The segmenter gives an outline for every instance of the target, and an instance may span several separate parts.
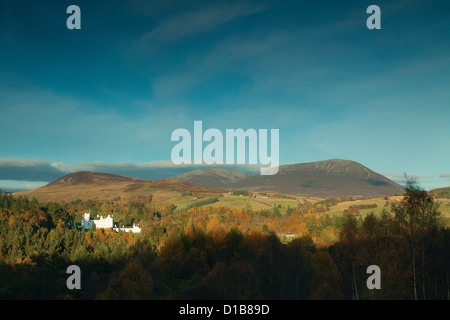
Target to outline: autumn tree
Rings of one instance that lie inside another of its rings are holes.
[[[344,266],[349,272],[349,278],[346,283],[350,280],[352,296],[353,300],[358,300],[359,298],[355,272],[356,271],[358,246],[358,229],[355,216],[350,215],[346,215],[346,223],[342,227],[340,231],[340,240],[337,246],[341,255],[341,258],[345,261]]]
[[[341,285],[342,278],[340,273],[335,263],[330,255],[327,251],[322,250],[317,252],[313,255],[314,271],[314,275],[312,280],[314,283],[314,288],[312,292],[309,297],[309,299],[318,300],[335,300],[343,298],[342,294]]]
[[[250,262],[244,261],[234,261],[228,265],[221,262],[217,263],[206,278],[206,282],[210,288],[224,299],[236,300],[237,299],[261,299],[261,293],[259,290],[259,278]]]
[[[426,296],[426,284],[425,277],[427,265],[426,256],[427,241],[436,235],[439,227],[440,220],[439,203],[434,199],[432,195],[420,187],[415,179],[405,175],[405,194],[403,200],[398,204],[393,203],[392,209],[405,237],[408,239],[409,244],[411,265],[413,276],[413,288],[414,300],[418,299],[418,279],[417,272],[420,265],[421,273],[422,295],[423,300]]]
[[[134,259],[126,264],[122,271],[111,279],[106,290],[98,295],[98,299],[103,300],[142,300],[151,299],[152,289],[152,280],[150,276],[143,267],[139,259]]]

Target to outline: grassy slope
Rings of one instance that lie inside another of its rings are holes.
[[[219,202],[214,203],[213,206],[220,206],[232,208],[237,209],[249,208],[257,210],[262,209],[270,209],[277,205],[282,205],[281,211],[285,211],[285,209],[289,206],[293,207],[297,205],[297,201],[288,199],[260,198],[255,199],[255,198],[243,196],[243,197],[226,194],[224,196],[218,198]],[[185,208],[189,205],[198,201],[200,199],[195,199],[191,196],[185,196],[175,203],[176,207],[180,209]]]
[[[287,206],[294,207],[299,203],[296,201],[304,201],[305,197],[296,197],[297,200],[272,198],[253,198],[236,196],[225,194],[224,197],[219,197],[219,202],[214,203],[213,206],[220,206],[239,209],[248,208],[257,209],[270,209],[281,204],[281,213],[285,213]],[[327,213],[333,215],[342,215],[345,209],[348,209],[351,205],[373,204],[377,204],[378,208],[366,209],[360,209],[360,214],[364,217],[372,212],[379,215],[384,208],[390,213],[390,207],[384,207],[386,200],[383,198],[373,198],[365,200],[346,201],[340,203],[335,206],[331,207]],[[200,200],[201,199],[194,199],[190,196],[183,197],[180,197],[175,203],[178,209],[186,208],[187,206]],[[441,203],[440,210],[443,217],[450,218],[450,199],[438,199]],[[388,201],[390,203],[396,201],[400,201],[402,197],[396,197]],[[324,200],[323,199],[315,199],[306,199],[314,203],[321,200]]]
[[[376,214],[380,214],[384,208],[390,213],[390,207],[384,207],[386,200],[382,198],[371,198],[373,199],[341,202],[335,206],[331,207],[329,213],[338,215],[343,213],[344,210],[353,205],[364,204],[371,204],[375,203],[379,206],[377,208],[369,209],[360,209],[360,214],[364,217],[372,212]],[[442,216],[446,218],[450,218],[450,199],[436,199],[441,203],[440,210]],[[399,201],[401,197],[395,197],[394,199],[389,201],[389,203],[395,201]]]
[[[187,190],[194,190],[198,192],[223,192],[223,189],[219,189],[208,187],[197,186],[185,182],[174,180],[158,180],[154,181],[118,181],[102,184],[82,184],[71,186],[49,185],[30,191],[15,193],[16,196],[26,196],[30,199],[34,197],[41,202],[47,202],[51,201],[60,202],[64,201],[69,202],[76,199],[87,200],[111,200],[119,196],[123,199],[135,197],[153,195],[152,201],[156,203],[169,202],[173,203],[178,201],[182,198],[181,194]]]

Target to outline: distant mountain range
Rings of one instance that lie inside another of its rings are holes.
[[[334,159],[330,160],[280,166],[278,174],[269,176],[256,175],[252,176],[245,173],[219,168],[200,169],[165,179],[152,181],[120,176],[112,174],[89,172],[79,172],[66,175],[40,188],[16,194],[34,197],[42,201],[53,201],[83,199],[96,199],[102,200],[151,194],[162,199],[170,200],[171,196],[176,196],[183,192],[195,190],[201,192],[224,192],[231,189],[241,189],[253,191],[270,191],[293,195],[299,195],[329,198],[330,197],[379,197],[403,192],[404,188],[400,185],[356,162],[348,160]]]

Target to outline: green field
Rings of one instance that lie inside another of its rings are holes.
[[[450,199],[439,199],[440,203],[441,203],[440,210],[443,216],[450,218]]]
[[[288,207],[295,207],[298,203],[298,201],[302,201],[304,198],[299,196],[297,200],[278,198],[272,198],[268,197],[266,198],[260,197],[256,198],[245,196],[240,196],[225,194],[223,196],[218,198],[219,201],[215,203],[206,205],[204,206],[220,206],[227,207],[235,209],[240,209],[247,208],[255,210],[265,210],[273,208],[278,207],[283,214]],[[191,196],[184,196],[179,200],[175,202],[175,204],[179,210],[187,208],[191,205],[202,200]]]
[[[283,215],[288,207],[292,208],[297,206],[299,202],[303,202],[305,199],[314,204],[325,199],[311,199],[303,197],[295,197],[296,200],[291,199],[275,198],[268,196],[260,196],[256,198],[252,197],[223,194],[223,196],[218,198],[219,201],[212,204],[207,204],[203,206],[218,206],[227,207],[235,209],[242,209],[246,208],[256,210],[268,210],[277,207]],[[328,214],[335,215],[342,215],[345,209],[347,209],[351,206],[360,205],[367,205],[376,204],[377,208],[359,209],[360,215],[364,217],[373,212],[376,214],[380,214],[384,209],[390,212],[390,206],[393,202],[401,200],[395,197],[395,198],[388,200],[389,206],[385,207],[387,200],[383,198],[373,198],[362,200],[347,201],[341,202],[334,206],[330,207],[330,211],[327,211]],[[204,200],[206,198],[197,198],[190,196],[184,196],[174,203],[177,207],[177,210],[182,210],[187,208],[197,202]],[[450,199],[439,199],[441,204],[440,209],[443,217],[450,218]]]

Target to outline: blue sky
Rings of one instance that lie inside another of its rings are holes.
[[[450,3],[446,1],[391,0],[387,1],[128,1],[20,1],[5,0],[0,5],[0,188],[8,190],[34,188],[70,172],[85,170],[107,172],[149,179],[167,177],[193,168],[174,166],[170,160],[171,150],[176,143],[170,141],[171,132],[179,127],[193,130],[193,120],[203,120],[203,128],[232,129],[280,129],[280,164],[287,164],[339,158],[356,161],[398,182],[404,172],[414,176],[427,188],[450,186],[450,31]],[[81,30],[66,29],[67,7],[76,3],[81,9]],[[381,8],[381,30],[368,30],[366,8],[374,3]],[[257,173],[255,167],[243,166],[236,169]]]

